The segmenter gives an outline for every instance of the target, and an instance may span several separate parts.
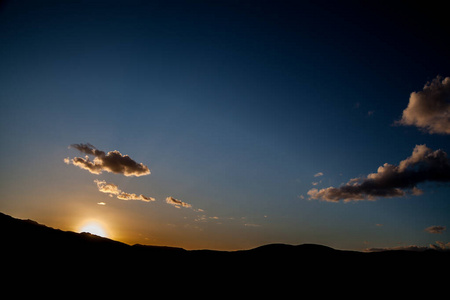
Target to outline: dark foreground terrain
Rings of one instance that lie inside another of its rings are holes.
[[[112,279],[118,280],[122,283],[126,282],[151,284],[157,282],[164,282],[169,286],[215,284],[230,288],[238,283],[247,287],[254,285],[259,291],[281,285],[293,287],[300,286],[307,288],[309,284],[323,284],[325,289],[338,286],[352,285],[359,282],[372,285],[374,291],[386,284],[398,285],[407,284],[406,289],[416,288],[415,284],[430,284],[438,286],[448,281],[448,275],[450,264],[450,253],[432,250],[422,252],[402,251],[389,251],[368,253],[336,250],[325,246],[309,244],[298,245],[272,244],[249,250],[235,251],[187,250],[181,248],[137,245],[130,245],[86,233],[67,232],[51,228],[29,220],[22,220],[0,213],[0,223],[2,270],[5,274],[11,274],[23,280],[30,277],[35,280],[68,280],[85,276],[90,281]]]

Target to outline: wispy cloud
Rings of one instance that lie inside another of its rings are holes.
[[[319,177],[325,175],[321,172],[319,172],[315,174],[314,177]]]
[[[118,187],[118,186],[112,183],[108,183],[105,181],[94,180],[94,181],[97,185],[98,189],[100,192],[114,195],[117,195],[121,193],[121,191]]]
[[[183,207],[187,208],[191,208],[192,206],[189,204],[180,200],[176,199],[172,197],[167,197],[165,202],[176,207],[177,208]]]
[[[261,227],[261,225],[257,224],[249,223],[245,223],[244,226],[249,227]]]
[[[420,246],[414,245],[402,246],[390,247],[368,248],[364,250],[367,252],[379,252],[383,251],[402,250],[420,252],[421,252],[429,250],[446,251],[450,251],[450,243],[445,243],[440,241],[436,241],[436,244],[431,244],[427,246]]]
[[[76,157],[72,159],[66,157],[63,161],[67,164],[72,164],[82,169],[88,170],[91,173],[96,174],[100,174],[104,171],[118,174],[122,174],[126,176],[141,176],[148,175],[151,173],[148,167],[141,163],[138,163],[132,159],[127,155],[122,155],[118,150],[111,151],[107,153],[97,149],[91,144],[72,144],[71,147],[76,149],[83,153],[87,154],[84,158],[80,157]],[[89,155],[95,156],[94,157],[93,161],[90,160]]]
[[[118,174],[122,174],[126,176],[142,176],[150,174],[149,168],[142,163],[138,163],[132,159],[127,155],[123,155],[117,150],[111,151],[107,153],[99,149],[88,143],[86,144],[73,144],[69,146],[76,149],[82,153],[86,154],[85,158],[79,157],[74,157],[72,160],[70,157],[64,158],[64,162],[69,165],[72,164],[86,170],[94,174],[100,174],[104,171]],[[156,201],[156,198],[145,196],[141,194],[129,193],[121,190],[116,184],[96,179],[95,182],[99,191],[121,200],[127,201],[134,200],[146,202],[151,202]],[[177,208],[191,208],[196,212],[203,213],[205,210],[198,208],[193,209],[191,204],[182,201],[173,197],[166,197],[165,202]],[[97,205],[106,205],[106,202],[98,202]],[[89,156],[94,156],[92,162]]]
[[[425,231],[433,234],[442,234],[446,229],[446,227],[444,226],[430,226],[425,229]]]
[[[108,183],[105,181],[94,180],[94,181],[97,185],[98,190],[103,193],[109,194],[111,196],[115,195],[118,199],[127,201],[130,200],[137,200],[147,202],[155,201],[155,198],[151,197],[148,197],[141,194],[139,195],[132,193],[128,193],[124,192],[118,188],[118,186],[112,183]]]
[[[353,178],[347,183],[337,188],[333,187],[324,188],[319,190],[314,188],[307,192],[311,199],[317,199],[325,201],[334,202],[344,201],[375,200],[380,197],[389,198],[410,195],[419,195],[424,192],[416,187],[420,183],[429,181],[440,182],[450,182],[450,162],[445,151],[439,150],[434,151],[424,145],[416,145],[411,156],[400,162],[398,166],[386,163],[378,168],[377,173],[372,173],[362,178]]]
[[[441,76],[437,76],[436,78],[426,84],[425,85],[422,91],[411,93],[408,106],[403,112],[401,119],[394,124],[405,125],[415,126],[431,134],[450,134],[450,77],[442,78]]]
[[[123,192],[118,195],[117,196],[118,199],[123,200],[137,200],[146,202],[155,201],[155,198],[145,196],[141,194],[139,195],[137,195],[133,193],[127,193]]]

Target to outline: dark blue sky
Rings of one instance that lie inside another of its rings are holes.
[[[271,242],[301,243],[314,242],[342,248],[361,249],[367,247],[433,243],[437,240],[448,240],[448,233],[433,235],[422,230],[431,225],[450,226],[449,188],[446,184],[427,183],[423,195],[343,203],[308,200],[307,192],[312,188],[338,187],[351,179],[374,173],[384,163],[397,164],[411,155],[415,145],[424,144],[434,150],[450,151],[449,135],[427,133],[413,126],[393,126],[407,106],[411,92],[422,90],[425,84],[438,76],[450,76],[450,32],[442,2],[414,4],[306,1],[7,1],[0,6],[0,79],[2,158],[1,211],[70,229],[82,218],[101,218],[119,238],[133,242],[230,249],[243,248]],[[90,143],[104,151],[117,150],[150,167],[152,175],[132,179],[110,174],[95,175],[64,164],[63,158],[76,155],[76,150],[66,148],[73,143]],[[124,189],[157,198],[156,203],[125,203],[98,192],[93,182],[96,178],[117,184]],[[204,211],[173,209],[157,202],[170,195]],[[99,201],[108,203],[103,208],[97,205]]]

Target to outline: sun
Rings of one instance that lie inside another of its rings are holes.
[[[94,221],[91,221],[87,223],[80,227],[79,232],[85,232],[93,234],[99,236],[103,237],[107,237],[108,236],[106,232],[103,227],[99,223]]]

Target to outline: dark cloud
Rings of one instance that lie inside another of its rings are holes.
[[[69,164],[72,163],[72,164],[81,168],[82,169],[88,170],[90,173],[97,174],[97,175],[102,173],[103,169],[103,168],[102,164],[97,161],[94,160],[94,162],[90,161],[89,157],[87,155],[85,158],[77,157],[73,158],[72,160],[68,159],[64,160]]]
[[[442,234],[446,229],[446,227],[444,226],[431,226],[427,228],[424,230],[430,233],[437,234]]]
[[[97,149],[91,144],[73,144],[72,147],[86,154],[85,158],[80,157],[76,157],[70,160],[69,158],[63,159],[67,164],[71,163],[94,174],[100,174],[104,171],[118,174],[122,174],[126,176],[141,176],[148,175],[151,173],[148,167],[141,163],[138,163],[132,159],[127,155],[122,155],[118,150],[111,151],[107,153]],[[95,158],[91,161],[88,155],[93,155]]]
[[[432,249],[430,247],[426,246],[409,245],[407,246],[385,247],[383,247],[369,248],[365,249],[366,252],[375,252],[390,251],[397,250],[408,251],[421,252]]]
[[[94,181],[97,185],[99,191],[110,195],[111,196],[115,195],[118,199],[127,201],[130,200],[137,200],[146,202],[155,201],[155,198],[151,197],[148,197],[141,194],[137,195],[133,193],[128,193],[124,192],[118,188],[118,186],[112,183],[108,183],[105,181],[94,180]]]
[[[176,199],[172,197],[167,197],[166,199],[166,203],[170,204],[178,208],[183,207],[189,208],[193,207],[191,205],[180,200]]]
[[[364,250],[367,252],[375,252],[388,251],[397,250],[410,251],[421,252],[429,250],[446,251],[450,251],[450,243],[445,243],[440,241],[436,241],[436,244],[431,244],[428,246],[422,246],[412,245],[404,246],[390,247],[372,248],[368,248]]]
[[[408,106],[403,112],[402,118],[395,124],[416,126],[429,133],[450,134],[450,77],[443,78],[438,76],[434,79],[425,85],[422,91],[411,93]]]
[[[315,188],[308,191],[309,199],[319,199],[324,201],[337,202],[341,200],[345,202],[351,201],[368,200],[375,200],[380,197],[388,198],[409,195],[419,195],[423,193],[417,186],[420,183],[431,181],[436,182],[450,182],[450,162],[445,152],[441,150],[434,151],[424,145],[416,145],[411,156],[400,162],[398,166],[386,163],[378,168],[377,173],[370,174],[366,177],[352,179],[347,183],[337,188],[331,187],[319,190]]]
[[[73,144],[69,147],[72,147],[78,150],[83,153],[90,155],[99,156],[104,156],[105,154],[105,152],[97,149],[92,144],[88,143],[86,144]]]

